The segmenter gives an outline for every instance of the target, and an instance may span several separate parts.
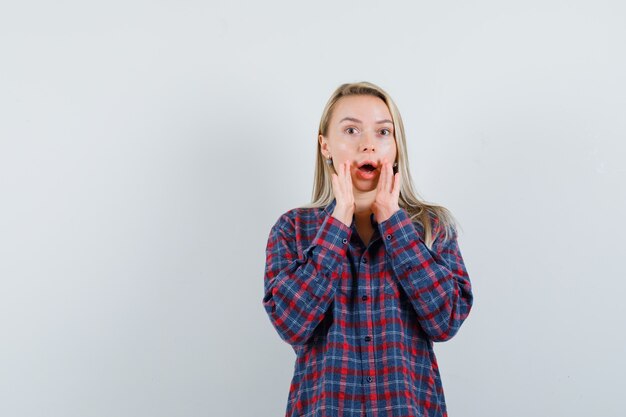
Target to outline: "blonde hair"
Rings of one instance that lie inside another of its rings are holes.
[[[377,97],[383,100],[387,106],[392,117],[397,151],[397,166],[402,178],[402,183],[399,195],[399,206],[407,211],[412,221],[421,225],[424,229],[426,246],[431,249],[436,236],[443,231],[445,241],[456,231],[456,221],[449,210],[444,207],[425,202],[415,190],[409,170],[405,137],[403,123],[399,111],[391,97],[381,88],[369,82],[359,82],[357,83],[346,83],[339,86],[331,96],[323,111],[319,126],[318,135],[326,136],[333,110],[338,100],[343,97],[355,95],[369,95]],[[334,168],[326,163],[317,140],[317,154],[311,203],[303,207],[325,207],[333,201],[334,197],[332,189],[331,174],[335,173]]]

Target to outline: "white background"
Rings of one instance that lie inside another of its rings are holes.
[[[387,90],[396,101],[405,121],[412,173],[422,197],[448,207],[461,223],[459,242],[474,287],[475,305],[456,338],[436,345],[450,416],[622,416],[625,335],[624,270],[626,118],[626,7],[622,1],[266,2],[119,1],[3,1],[0,12],[0,415],[8,417],[283,416],[295,355],[273,329],[262,306],[265,247],[270,227],[283,212],[310,201],[317,127],[323,106],[333,90],[343,82],[370,80]]]

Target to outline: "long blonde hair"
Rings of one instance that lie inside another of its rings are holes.
[[[334,107],[341,97],[356,95],[369,95],[377,97],[383,100],[389,109],[393,121],[397,151],[397,166],[402,178],[402,184],[399,196],[399,206],[407,211],[412,221],[421,225],[424,229],[426,246],[431,249],[436,236],[443,230],[445,234],[444,240],[448,239],[456,229],[456,221],[449,210],[442,206],[429,203],[423,200],[415,190],[409,168],[404,130],[403,123],[399,111],[391,97],[381,88],[369,82],[359,82],[357,83],[346,83],[339,86],[331,96],[323,111],[319,126],[318,135],[326,136]],[[303,207],[325,207],[333,201],[334,195],[332,189],[331,174],[335,173],[334,168],[326,163],[318,141],[317,146],[317,154],[311,203]]]

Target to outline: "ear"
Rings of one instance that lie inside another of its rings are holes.
[[[328,144],[328,140],[324,136],[320,134],[318,138],[318,139],[322,153],[326,158],[330,153]]]

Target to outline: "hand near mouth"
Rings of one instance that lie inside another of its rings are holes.
[[[333,191],[336,201],[336,205],[332,214],[331,215],[350,227],[355,209],[355,203],[353,191],[353,187],[349,161],[346,161],[339,165],[338,173],[331,176]]]
[[[401,179],[400,172],[393,174],[391,163],[386,160],[384,160],[381,167],[380,175],[378,180],[376,196],[372,205],[372,211],[374,214],[376,222],[380,223],[390,218],[394,213],[400,209],[399,204],[399,195],[401,183]]]

